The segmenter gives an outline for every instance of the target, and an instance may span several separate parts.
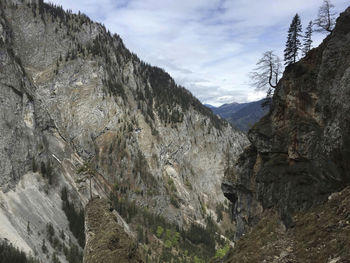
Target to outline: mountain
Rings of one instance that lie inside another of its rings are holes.
[[[209,104],[205,104],[203,105],[212,110],[213,110],[217,108],[217,107],[214,106]]]
[[[247,103],[240,109],[230,115],[230,117],[226,118],[227,120],[240,130],[246,132],[257,122],[265,115],[266,115],[269,109],[268,107],[263,108],[261,105],[263,101],[263,100]]]
[[[350,120],[349,109],[350,89],[350,6],[338,18],[334,29],[318,48],[313,49],[297,63],[287,66],[282,78],[275,89],[270,112],[251,128],[247,134],[251,143],[227,171],[222,186],[223,192],[233,205],[232,215],[236,224],[235,238],[238,242],[229,253],[223,262],[347,262],[350,257],[349,247],[350,241],[349,215],[350,209],[350,194],[349,190],[350,180]]]
[[[223,118],[230,122],[233,126],[242,131],[246,132],[259,120],[268,112],[268,107],[264,108],[260,107],[263,100],[256,101],[247,103],[236,103],[224,104],[219,107],[214,107],[210,105],[206,104],[204,105],[213,111],[214,114],[218,115]]]
[[[232,102],[234,103],[224,104],[222,105],[213,110],[213,113],[225,119],[229,118],[230,116],[247,105],[247,103],[240,103]]]
[[[220,119],[204,106],[187,90],[179,85],[162,69],[148,65],[127,49],[118,35],[113,35],[102,25],[91,21],[87,16],[64,11],[61,7],[39,1],[0,0],[0,202],[0,238],[44,262],[81,262],[84,248],[88,250],[86,262],[100,255],[93,243],[89,242],[92,236],[88,229],[94,229],[89,214],[96,214],[97,224],[111,226],[116,232],[110,235],[101,243],[116,253],[120,244],[140,248],[140,252],[131,253],[135,260],[154,261],[181,257],[183,261],[206,260],[214,255],[217,246],[225,233],[231,233],[234,228],[230,225],[229,206],[220,188],[224,173],[226,156],[237,157],[249,143],[246,135],[233,129],[227,122]],[[107,212],[90,210],[97,207],[92,203],[97,197],[109,203]],[[105,213],[122,227],[114,229],[114,224],[102,220]],[[131,237],[116,242],[121,230]]]
[[[296,64],[287,67],[275,91],[269,112],[245,134],[234,129],[204,106],[187,90],[179,85],[163,70],[145,63],[127,49],[118,35],[112,35],[103,25],[95,23],[83,14],[75,14],[43,1],[0,0],[0,262],[17,262],[18,257],[25,262],[177,262],[347,262],[349,258],[350,215],[350,141],[349,97],[350,93],[350,7],[339,17],[335,29],[318,48],[312,50]]]

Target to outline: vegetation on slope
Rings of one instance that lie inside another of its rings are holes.
[[[6,241],[0,241],[0,263],[6,263],[10,262],[13,263],[37,263],[38,261],[31,256],[26,255],[25,252],[22,251],[15,247],[10,243]]]
[[[116,193],[111,196],[113,208],[117,210],[120,215],[137,231],[138,241],[142,245],[147,254],[146,258],[151,262],[206,262],[211,258],[215,256],[216,250],[216,246],[223,247],[226,241],[220,237],[219,230],[216,223],[209,217],[206,219],[206,227],[195,223],[191,224],[188,229],[181,229],[175,224],[168,221],[160,215],[153,214],[146,208],[140,208],[133,202],[120,198]]]
[[[87,228],[87,243],[84,252],[84,262],[89,263],[98,263],[102,262],[107,263],[112,263],[116,262],[125,263],[137,262],[139,263],[143,262],[137,243],[137,242],[124,231],[123,227],[118,224],[118,219],[110,208],[110,204],[104,199],[96,198],[89,201],[86,207],[86,212],[87,218],[86,222]]]
[[[66,215],[69,222],[69,227],[72,232],[77,239],[79,244],[82,248],[84,248],[85,242],[85,238],[84,217],[84,212],[83,210],[77,211],[73,204],[69,201],[68,196],[67,188],[65,187],[61,190],[61,194],[62,204],[63,204],[62,208]]]
[[[161,121],[172,124],[183,121],[184,114],[191,108],[208,117],[215,128],[219,129],[227,123],[216,116],[186,89],[176,84],[169,74],[162,69],[157,67],[153,67],[142,61],[125,47],[120,37],[116,34],[111,34],[103,25],[99,25],[100,31],[96,38],[86,43],[81,43],[77,38],[77,34],[79,34],[83,25],[90,25],[93,23],[86,15],[79,13],[78,15],[72,14],[70,10],[66,12],[59,6],[44,2],[40,0],[37,5],[35,2],[27,4],[32,10],[34,16],[40,16],[44,24],[49,18],[58,23],[59,29],[66,28],[67,36],[72,41],[69,51],[65,54],[61,54],[57,61],[57,68],[54,73],[58,74],[60,64],[72,60],[79,58],[87,58],[90,56],[94,56],[106,72],[103,82],[106,88],[105,92],[110,95],[119,96],[126,102],[128,92],[133,92],[134,97],[138,100],[138,106],[151,126],[154,119],[154,113],[157,113]],[[136,91],[132,90],[127,90],[128,80],[121,76],[120,72],[128,63],[132,64],[134,68],[134,74],[144,80],[141,86]],[[15,4],[13,8],[19,8]]]
[[[39,1],[38,5],[34,2],[18,7],[16,4],[13,8],[27,8],[36,17],[35,22],[42,20],[45,25],[57,26],[56,30],[66,33],[65,39],[69,39],[70,50],[65,54],[58,55],[54,74],[59,74],[60,66],[64,63],[68,63],[72,60],[97,58],[96,61],[103,66],[105,74],[103,81],[105,88],[105,94],[112,95],[117,101],[130,99],[130,94],[134,95],[145,118],[152,128],[154,120],[158,117],[165,124],[173,125],[183,121],[188,110],[194,110],[206,116],[211,120],[210,128],[214,127],[219,128],[227,124],[215,116],[207,109],[187,90],[175,84],[168,74],[161,69],[149,66],[142,62],[125,48],[117,35],[111,35],[102,25],[100,34],[93,40],[83,44],[76,39],[82,27],[92,22],[83,15],[75,15],[65,12],[59,7]],[[210,238],[217,232],[209,228],[216,225],[208,219],[207,227],[199,226],[190,227],[190,234],[183,233],[172,224],[166,227],[166,223],[158,223],[157,228],[163,225],[164,233],[157,238],[163,241],[164,247],[169,250],[164,250],[164,259],[169,251],[173,258],[176,258],[177,245],[183,248],[188,247],[195,253],[188,252],[188,262],[198,261],[202,258],[208,258],[215,254],[215,240]],[[82,247],[84,243],[83,231],[84,233],[83,223],[84,219],[81,211],[75,210],[74,206],[67,196],[67,190],[62,191],[63,209],[68,218],[70,229],[77,238]],[[128,80],[119,77],[118,71],[125,67],[130,62],[135,68],[135,75],[140,74],[140,78],[148,84],[141,83],[137,90],[127,90]],[[151,176],[145,168],[145,160],[139,154],[133,174],[140,174],[141,179],[150,181]],[[50,243],[55,244],[58,231],[49,226],[48,230]],[[44,175],[50,178],[51,173],[47,173],[48,168],[45,164],[40,167]],[[175,197],[170,201],[174,206],[178,205]],[[203,235],[206,237],[198,239],[195,235]],[[42,247],[47,253],[46,245],[44,241]],[[132,213],[125,218],[132,220]],[[180,241],[188,242],[182,245]],[[155,230],[152,235],[157,235]],[[173,244],[176,248],[172,249]]]
[[[259,262],[288,262],[292,263],[302,262],[311,263],[328,262],[336,260],[332,262],[349,262],[350,256],[350,187],[346,187],[343,191],[331,195],[326,203],[310,209],[306,211],[296,213],[293,218],[296,227],[286,230],[276,212],[268,211],[260,222],[248,233],[237,242],[234,249],[230,251],[225,259],[225,262],[247,262],[252,263]]]
[[[266,115],[269,109],[268,105],[263,108],[262,104],[266,99],[261,100],[247,103],[239,103],[225,104],[217,108],[212,108],[213,113],[216,114],[230,122],[234,127],[244,132],[246,132],[265,115]],[[209,109],[211,106],[206,105]]]

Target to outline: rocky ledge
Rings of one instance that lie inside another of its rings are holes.
[[[128,262],[133,263],[140,263],[144,262],[141,257],[136,241],[132,237],[127,234],[121,225],[122,223],[116,214],[109,203],[106,199],[95,198],[88,203],[86,207],[85,230],[86,228],[86,243],[84,251],[84,263],[98,263],[102,262],[107,263],[117,262],[124,263]]]
[[[220,262],[226,262],[259,263],[263,262],[282,263],[297,263],[304,262],[317,263],[321,262],[330,263],[349,263],[350,251],[348,248],[350,243],[350,187],[348,187],[339,192],[330,195],[326,203],[314,207],[306,211],[297,212],[293,217],[295,226],[291,229],[286,229],[284,225],[278,220],[278,214],[272,211],[265,211],[263,219],[258,224],[253,227],[251,232],[247,234],[243,237],[235,244],[235,248],[228,253]]]

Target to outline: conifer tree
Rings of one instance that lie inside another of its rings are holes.
[[[303,38],[303,43],[302,54],[304,57],[311,48],[312,40],[312,31],[313,33],[312,26],[313,25],[312,21],[310,21],[306,29],[306,30],[305,34]]]
[[[289,65],[295,63],[298,57],[298,53],[301,47],[301,43],[299,38],[301,37],[302,28],[300,18],[298,14],[296,14],[293,19],[288,31],[288,35],[286,45],[286,47],[284,51],[284,57],[285,65]]]

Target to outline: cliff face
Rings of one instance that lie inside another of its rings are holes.
[[[307,209],[314,205],[324,202],[331,193],[343,189],[350,181],[350,117],[349,113],[350,107],[349,101],[350,97],[350,7],[337,18],[336,28],[323,42],[319,47],[310,51],[307,56],[297,63],[287,67],[282,78],[275,91],[271,109],[268,115],[261,119],[249,132],[248,137],[252,144],[240,157],[232,171],[224,180],[222,187],[224,194],[235,204],[234,215],[237,222],[237,230],[236,237],[240,237],[244,233],[261,218],[263,210],[273,208],[277,209],[281,218],[288,228],[295,225],[292,216],[295,212]]]
[[[181,227],[194,223],[205,223],[206,216],[210,214],[216,219],[216,207],[225,200],[220,188],[224,170],[224,161],[226,154],[236,157],[248,143],[245,136],[217,118],[184,88],[177,86],[172,78],[163,70],[147,65],[126,49],[119,36],[110,34],[102,25],[94,23],[83,15],[75,15],[41,1],[10,1],[0,0],[0,151],[0,220],[5,227],[0,229],[0,238],[5,238],[44,260],[55,251],[54,245],[48,242],[47,224],[52,224],[60,244],[79,244],[70,229],[70,224],[62,208],[80,210],[87,204],[90,195],[106,197],[112,194],[119,204],[128,202],[161,216]],[[68,238],[59,237],[57,233],[63,229]],[[45,238],[48,251],[41,248]],[[58,254],[59,259],[65,263],[65,256]]]

